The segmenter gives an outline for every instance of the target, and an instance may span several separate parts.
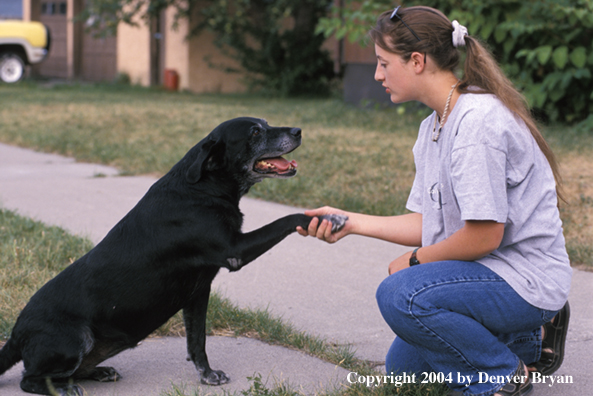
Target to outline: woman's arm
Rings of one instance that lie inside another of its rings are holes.
[[[459,230],[446,239],[431,246],[424,247],[417,252],[417,256],[420,262],[430,262],[446,260],[474,261],[483,257],[495,250],[499,247],[503,237],[504,231],[504,224],[491,221],[480,221],[473,220],[466,221],[464,227]]]
[[[416,254],[417,260],[421,263],[449,260],[474,261],[485,256],[498,248],[502,240],[504,232],[504,224],[491,221],[473,221],[466,221],[464,226],[459,230],[444,240],[433,245],[420,248]],[[409,260],[412,252],[408,252],[392,262],[389,267],[389,275],[409,266]]]
[[[422,215],[418,213],[411,213],[409,214],[394,216],[376,216],[360,214],[352,214],[352,218],[353,234],[371,237],[406,246],[420,246],[422,241]]]
[[[307,230],[298,227],[297,231],[304,236],[314,236],[329,243],[333,243],[350,234],[354,234],[376,238],[406,246],[421,246],[422,240],[422,215],[417,213],[386,217],[387,216],[375,216],[342,211],[331,207],[324,207],[318,209],[306,211],[305,215],[314,216],[333,213],[347,215],[349,219],[342,230],[336,233],[331,234],[331,225],[326,219],[319,224],[318,218],[312,220]],[[449,260],[474,261],[485,256],[498,248],[502,240],[504,232],[504,224],[491,221],[482,221],[470,220],[459,230],[444,240],[433,245],[423,247],[417,251],[417,259],[422,263]],[[389,274],[393,273],[409,266],[409,260],[412,252],[410,251],[393,261],[389,266]]]
[[[326,214],[342,214],[348,216],[348,220],[342,230],[332,235],[330,223],[325,220],[320,223],[316,218],[311,221],[308,230],[304,230],[300,227],[296,229],[302,236],[315,236],[320,239],[328,242],[333,243],[347,235],[353,234],[381,239],[386,241],[408,246],[418,246],[421,244],[422,230],[422,215],[417,213],[408,214],[396,216],[375,216],[343,211],[334,208],[327,207],[306,211],[305,214],[309,216],[316,216]]]

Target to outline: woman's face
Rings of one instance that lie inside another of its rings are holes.
[[[375,49],[377,60],[377,66],[375,74],[375,80],[381,82],[386,89],[386,93],[390,94],[390,98],[393,103],[401,103],[414,100],[413,79],[414,74],[409,62],[404,62],[400,56],[387,51],[375,44]]]

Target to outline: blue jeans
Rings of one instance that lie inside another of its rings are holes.
[[[415,373],[418,379],[424,378],[423,372],[443,373],[439,376],[452,390],[463,391],[465,395],[492,395],[508,381],[485,381],[486,376],[510,376],[518,369],[519,359],[528,364],[539,360],[541,349],[541,326],[551,320],[558,312],[539,309],[529,304],[512,289],[505,281],[487,267],[475,262],[453,261],[445,261],[418,265],[399,271],[385,279],[379,287],[376,295],[381,314],[397,336],[386,357],[387,373]]]

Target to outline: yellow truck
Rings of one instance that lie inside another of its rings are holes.
[[[27,65],[35,64],[41,62],[47,55],[49,51],[51,42],[49,29],[40,22],[26,22],[18,20],[0,20],[0,81],[7,83],[14,83],[20,80],[23,76]]]

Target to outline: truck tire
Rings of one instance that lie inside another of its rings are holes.
[[[25,69],[25,63],[21,57],[21,56],[13,52],[7,52],[9,53],[0,54],[0,81],[7,83],[15,83],[21,80],[24,75]]]

